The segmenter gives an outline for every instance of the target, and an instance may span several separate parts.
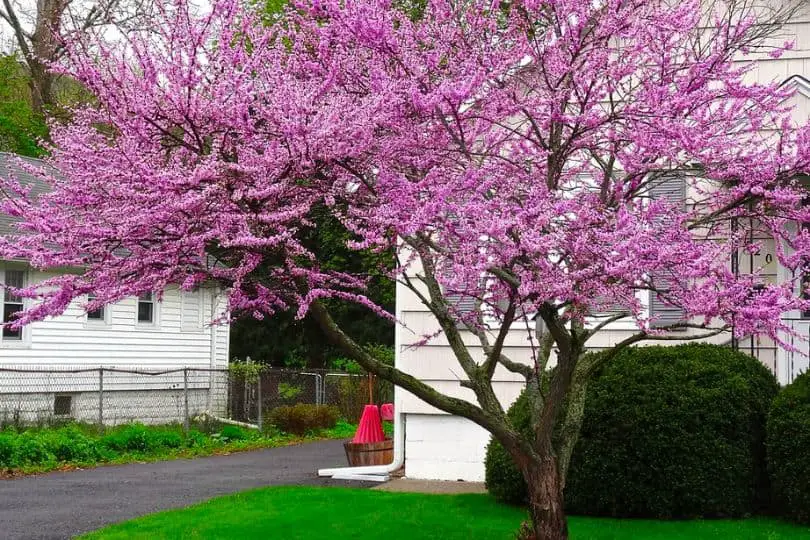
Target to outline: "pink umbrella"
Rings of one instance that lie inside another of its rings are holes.
[[[365,405],[357,430],[351,443],[374,443],[383,441],[385,438],[381,422],[380,411],[376,405]]]
[[[391,403],[386,403],[381,405],[380,409],[382,419],[386,421],[394,421],[394,405]]]

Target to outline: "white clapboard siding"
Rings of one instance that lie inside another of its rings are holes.
[[[25,327],[22,341],[0,340],[0,367],[69,368],[79,366],[156,369],[187,367],[227,367],[229,329],[227,325],[211,326],[212,313],[220,313],[224,308],[224,299],[207,288],[192,292],[182,292],[171,287],[155,305],[155,323],[138,323],[136,315],[138,302],[132,297],[106,307],[105,321],[88,321],[77,300],[62,315],[44,320]],[[28,279],[35,284],[49,276],[43,273],[28,271]]]

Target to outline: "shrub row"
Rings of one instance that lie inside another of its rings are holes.
[[[589,383],[581,434],[573,454],[565,492],[566,510],[576,514],[622,517],[674,518],[743,516],[764,510],[771,498],[765,458],[766,421],[771,404],[767,445],[776,499],[798,519],[808,520],[810,509],[810,460],[806,460],[806,450],[810,445],[810,379],[805,374],[773,400],[779,390],[773,375],[756,359],[724,347],[699,344],[672,347],[642,347],[625,349]],[[502,447],[493,441],[487,449],[486,472],[487,487],[497,498],[510,503],[525,503],[526,487],[522,477]],[[527,399],[520,397],[509,411],[510,420],[523,432],[530,430]]]
[[[53,465],[59,463],[91,464],[103,461],[111,461],[124,454],[155,455],[174,450],[220,444],[224,440],[241,440],[249,437],[243,430],[235,426],[224,426],[220,433],[210,437],[194,429],[184,435],[178,427],[150,427],[135,423],[115,428],[105,434],[100,435],[76,425],[53,429],[20,431],[8,430],[0,432],[0,468],[9,469]]]
[[[786,516],[801,523],[810,523],[810,459],[807,454],[810,449],[810,372],[805,372],[782,390],[774,401],[769,416],[767,428],[767,450],[769,470],[774,492],[774,509]]]
[[[269,421],[279,429],[285,432],[300,435],[304,435],[315,430],[335,428],[340,412],[336,407],[319,405],[302,404],[278,407],[270,413]]]

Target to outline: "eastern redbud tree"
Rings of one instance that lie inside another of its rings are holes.
[[[778,262],[799,278],[810,250],[810,234],[800,225],[810,220],[802,176],[810,171],[810,131],[792,119],[789,87],[752,81],[752,60],[765,55],[779,56],[788,45],[770,48],[768,34],[790,15],[790,8],[765,11],[742,1],[715,2],[648,0],[431,0],[424,5],[398,5],[387,0],[301,0],[273,21],[236,0],[215,0],[208,13],[196,13],[185,0],[162,3],[149,29],[110,39],[92,33],[68,44],[63,71],[89,88],[95,102],[74,111],[71,124],[53,127],[52,163],[59,175],[42,174],[53,190],[35,199],[14,178],[5,179],[2,210],[20,219],[19,234],[0,242],[0,257],[27,259],[34,268],[80,268],[21,291],[37,300],[14,321],[17,326],[61,313],[73,301],[89,310],[144,292],[218,284],[228,293],[228,316],[265,317],[288,309],[315,318],[331,340],[366,368],[444,411],[465,417],[491,431],[513,457],[528,482],[533,535],[545,539],[567,538],[562,489],[572,439],[555,447],[551,435],[556,425],[577,426],[577,407],[561,407],[620,348],[651,339],[703,337],[732,329],[737,336],[764,335],[784,342],[783,313],[808,306],[793,281],[766,284],[757,269],[745,274],[733,271],[732,256],[761,248],[758,238],[774,238]],[[360,303],[383,317],[394,318],[363,295],[367,277],[323,267],[301,241],[314,207],[329,209],[352,233],[351,249],[396,250],[399,262],[393,276],[432,312],[475,401],[452,397],[370,355],[335,323],[324,300]],[[533,405],[534,438],[522,437],[507,419],[491,382],[497,368],[525,376]],[[529,317],[539,317],[546,331],[529,363],[508,358],[503,347],[510,330],[524,328]],[[583,354],[592,336],[621,317],[638,328],[617,346],[597,356]],[[645,308],[649,295],[680,310],[683,318],[663,324]],[[681,181],[685,199],[656,195],[656,188]],[[476,335],[478,352],[464,344],[463,332]],[[458,297],[475,306],[462,311]]]

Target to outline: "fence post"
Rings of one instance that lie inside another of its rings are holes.
[[[189,410],[188,387],[188,368],[184,367],[183,371],[184,383],[184,430],[186,434],[189,432]]]
[[[99,369],[99,376],[98,409],[98,423],[99,429],[103,429],[103,387],[104,371],[103,367]]]
[[[257,377],[257,424],[260,432],[263,428],[263,418],[262,395],[262,374],[260,370]]]

